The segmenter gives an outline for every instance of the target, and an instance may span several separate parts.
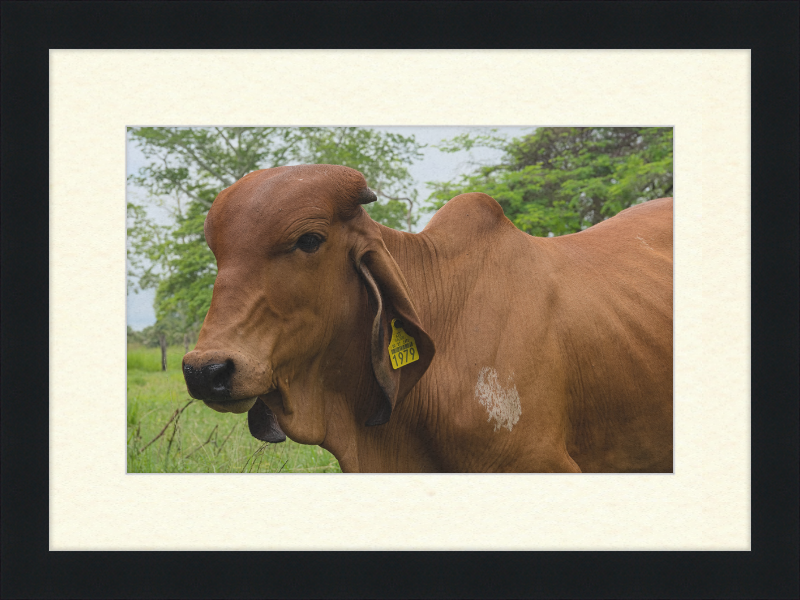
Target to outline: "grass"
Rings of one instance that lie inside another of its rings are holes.
[[[161,372],[160,349],[128,345],[127,408],[127,469],[129,473],[206,473],[277,472],[302,473],[341,472],[338,462],[333,455],[319,447],[298,444],[288,439],[281,444],[268,444],[255,439],[249,433],[246,414],[217,413],[198,401],[193,401],[187,394],[180,367],[184,349],[178,346],[167,348],[167,371]]]

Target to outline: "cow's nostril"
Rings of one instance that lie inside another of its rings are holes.
[[[234,369],[234,363],[230,359],[222,363],[214,363],[197,368],[187,364],[182,367],[189,394],[198,399],[213,401],[219,401],[229,399],[231,395],[231,380]]]
[[[228,396],[230,395],[230,382],[233,369],[233,362],[229,360],[224,363],[207,365],[203,369],[204,375],[209,385],[215,393],[224,394],[226,391]]]

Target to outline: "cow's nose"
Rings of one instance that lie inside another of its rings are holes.
[[[231,378],[234,371],[234,364],[232,360],[228,360],[223,363],[213,363],[197,368],[190,364],[183,363],[183,372],[189,394],[196,399],[211,401],[221,401],[229,399],[231,395]]]

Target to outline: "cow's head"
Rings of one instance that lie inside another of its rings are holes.
[[[350,400],[370,404],[368,426],[388,422],[395,404],[406,395],[427,369],[435,351],[432,340],[423,329],[411,299],[406,280],[384,244],[379,227],[360,206],[376,199],[361,173],[350,168],[328,165],[304,165],[253,171],[217,196],[205,221],[205,239],[217,259],[218,271],[211,304],[195,349],[183,358],[183,371],[189,393],[219,412],[249,412],[251,433],[267,441],[283,441],[283,430],[294,440],[310,444],[323,443],[327,428],[326,399],[351,394],[354,388],[379,390],[376,397]],[[388,350],[392,319],[400,319],[419,347],[420,359],[396,370],[390,364]]]

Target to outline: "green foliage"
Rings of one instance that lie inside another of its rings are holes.
[[[198,332],[210,304],[213,286],[217,271],[214,256],[206,244],[203,229],[204,221],[208,208],[199,202],[194,202],[188,207],[187,216],[178,216],[169,250],[175,254],[166,265],[168,275],[158,282],[155,299],[157,323],[162,323],[168,330],[171,326],[177,326],[184,331]]]
[[[374,220],[394,229],[410,231],[413,225],[417,223],[419,216],[416,212],[411,213],[406,205],[402,200],[393,198],[383,202],[375,202],[364,206],[370,216]],[[416,200],[416,190],[414,190],[414,200]]]
[[[309,163],[338,164],[360,169],[381,200],[366,207],[372,217],[390,227],[410,229],[416,222],[416,193],[407,167],[409,163],[421,157],[420,145],[411,137],[359,128],[280,128],[230,127],[200,128],[141,127],[129,129],[129,136],[151,162],[129,178],[129,183],[147,191],[149,203],[166,210],[172,221],[169,225],[160,224],[150,217],[145,205],[128,202],[128,289],[155,289],[155,304],[158,330],[168,334],[188,332],[194,336],[198,332],[209,306],[216,273],[216,262],[205,242],[203,227],[206,214],[217,194],[251,171],[288,164]]]
[[[442,151],[453,152],[481,146],[504,150],[501,164],[481,167],[457,181],[432,183],[435,190],[430,199],[432,208],[439,209],[455,195],[468,192],[484,192],[494,197],[517,227],[534,235],[560,235],[579,231],[597,223],[636,203],[668,195],[672,188],[673,155],[672,150],[673,133],[671,128],[565,128],[543,127],[528,135],[508,141],[491,134],[459,136],[439,146]]]

